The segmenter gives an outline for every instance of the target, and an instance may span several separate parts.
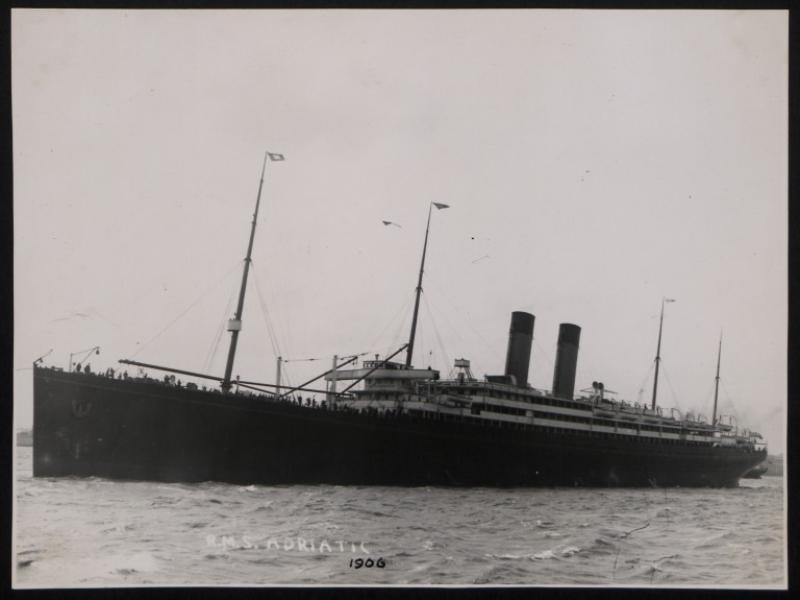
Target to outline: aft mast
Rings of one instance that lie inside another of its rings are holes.
[[[716,370],[714,400],[712,418],[712,425],[716,425],[717,419],[718,392],[719,388],[720,376],[721,347],[722,339],[722,332],[720,336],[718,351],[718,358]]]
[[[246,255],[244,262],[243,273],[236,311],[234,317],[228,321],[228,329],[231,333],[231,339],[224,377],[221,383],[222,392],[228,392],[231,387],[231,375],[233,367],[239,332],[241,331],[241,322],[246,289],[257,220],[266,165],[268,158],[275,160],[283,160],[283,156],[279,154],[272,154],[268,152],[265,155],[258,190],[257,198]]]
[[[676,300],[672,299],[662,298],[657,348],[657,352],[655,360],[655,370],[651,410],[656,411],[657,388],[658,384],[659,368],[661,359],[660,354],[662,336],[664,313],[664,306],[666,302],[673,302]]]

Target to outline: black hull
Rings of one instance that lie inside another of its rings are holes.
[[[413,418],[407,415],[390,417],[303,407],[287,402],[271,402],[255,397],[175,387],[154,381],[124,380],[36,368],[34,375],[34,477],[86,476],[171,482],[217,481],[238,484],[283,484],[501,486],[735,486],[743,475],[766,458],[766,452],[616,437],[480,425],[456,421]]]

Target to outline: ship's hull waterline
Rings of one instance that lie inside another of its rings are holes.
[[[272,401],[259,397],[170,386],[157,381],[127,380],[38,368],[34,372],[34,477],[85,476],[171,482],[215,481],[242,484],[434,485],[451,486],[735,486],[742,475],[766,458],[766,451],[703,445],[655,443],[642,438],[612,439],[575,433],[476,424],[399,415],[387,416],[305,407],[286,401]]]

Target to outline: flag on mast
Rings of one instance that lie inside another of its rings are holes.
[[[664,301],[667,302],[674,302],[677,300],[669,298],[665,298]]]
[[[284,154],[267,152],[268,158],[272,161],[281,161],[285,160]]]
[[[449,205],[442,203],[433,202],[433,205],[438,209],[444,209],[449,208]]]

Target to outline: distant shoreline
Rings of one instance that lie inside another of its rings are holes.
[[[24,447],[32,447],[33,443],[33,435],[31,430],[18,430],[16,433],[16,445]]]

